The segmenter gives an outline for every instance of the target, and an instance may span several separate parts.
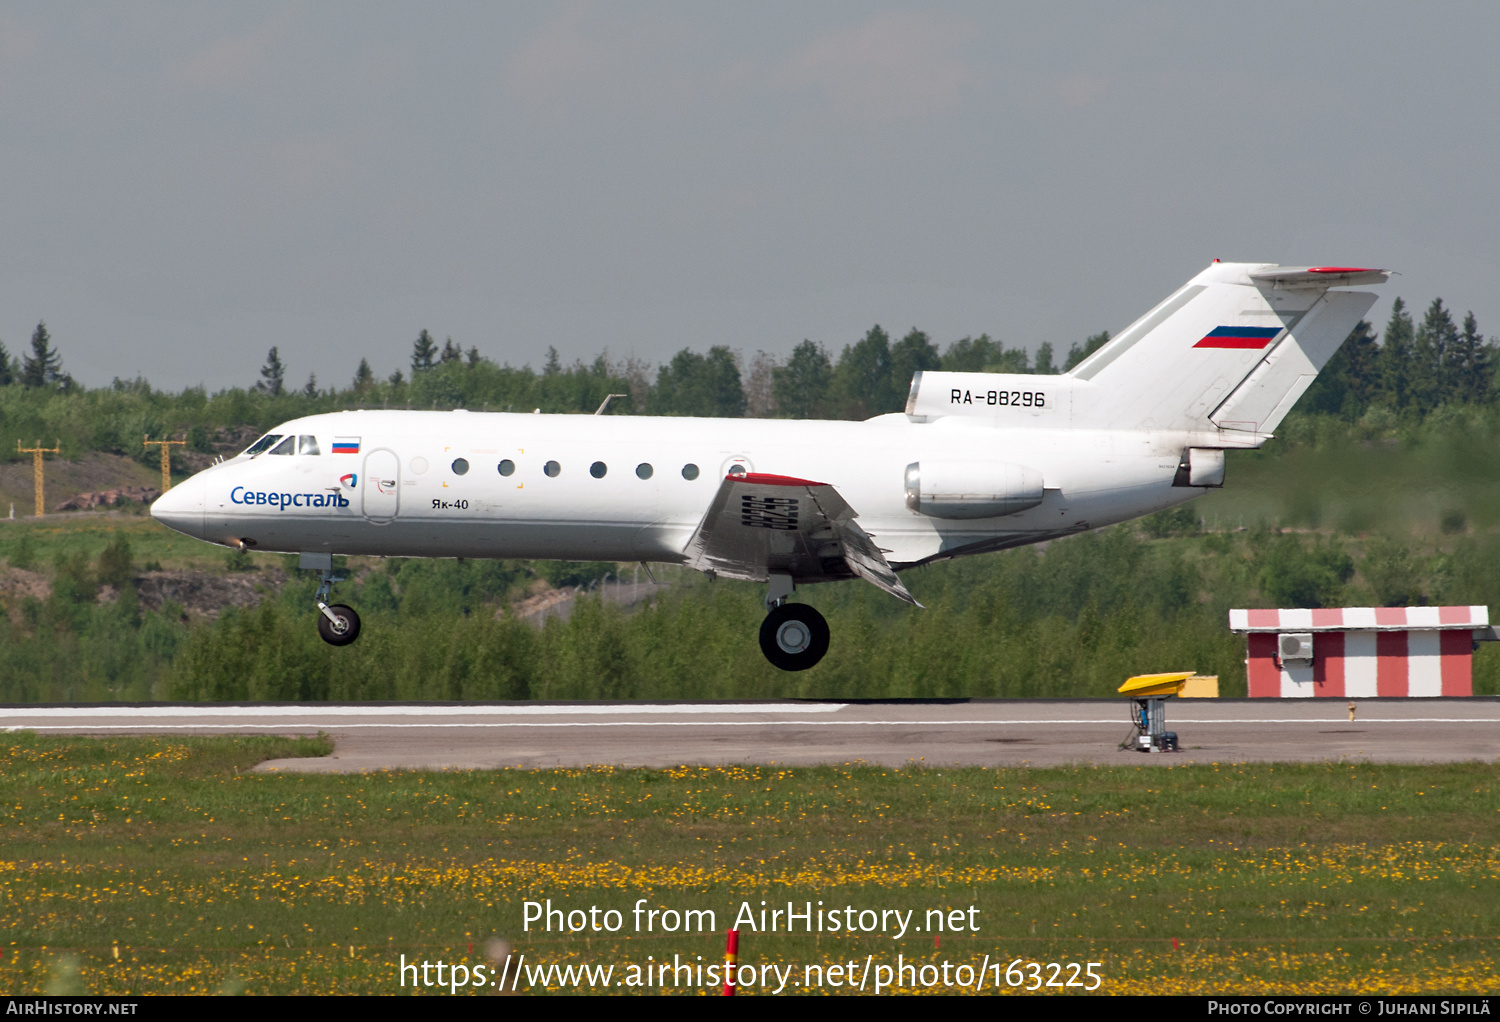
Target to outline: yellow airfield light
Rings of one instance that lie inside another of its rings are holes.
[[[1174,696],[1179,693],[1184,682],[1196,675],[1193,670],[1176,672],[1142,675],[1129,678],[1117,691],[1121,694],[1125,694],[1135,698],[1143,698],[1155,696]]]
[[[170,447],[175,445],[180,446],[185,444],[186,440],[175,440],[167,439],[164,433],[164,439],[160,441],[152,441],[146,433],[143,446],[159,446],[160,454],[160,462],[162,478],[162,492],[164,493],[171,488],[170,459]]]
[[[32,453],[34,457],[34,479],[35,513],[36,517],[42,517],[45,513],[43,459],[43,455],[49,453],[60,454],[60,441],[56,441],[53,448],[41,448],[39,439],[33,448],[21,448],[21,441],[17,439],[17,447],[18,453]]]

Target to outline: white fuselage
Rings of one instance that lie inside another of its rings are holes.
[[[1025,428],[954,417],[924,423],[898,413],[863,422],[405,411],[348,411],[293,419],[272,432],[315,437],[320,454],[242,455],[211,467],[174,488],[153,507],[153,515],[176,530],[210,541],[269,551],[406,556],[677,562],[726,475],[738,465],[748,472],[793,476],[834,486],[895,567],[1044,539],[1126,520],[1180,503],[1204,491],[1172,484],[1191,435],[1172,431]],[[902,481],[908,464],[948,459],[1018,463],[1042,474],[1045,489],[1041,504],[1000,518],[932,518],[908,508]],[[357,453],[333,453],[338,438],[359,444]],[[513,463],[511,475],[500,474],[501,462]]]

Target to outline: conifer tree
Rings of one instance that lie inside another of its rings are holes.
[[[1391,315],[1383,333],[1379,359],[1379,370],[1381,399],[1392,407],[1399,410],[1405,407],[1409,398],[1411,368],[1414,340],[1414,325],[1402,299],[1397,297],[1392,307]]]
[[[926,333],[914,328],[900,341],[890,348],[890,365],[886,387],[886,404],[880,411],[899,411],[904,409],[910,390],[911,382],[916,372],[939,369],[942,363],[939,352]]]
[[[315,398],[319,395],[315,374],[310,374],[309,378],[302,392],[304,397]]]
[[[1053,345],[1049,342],[1043,342],[1037,350],[1032,371],[1037,374],[1052,375],[1058,372],[1053,360],[1054,356]]]
[[[474,368],[478,366],[481,359],[477,346],[471,346],[466,356],[467,364],[469,368]]]
[[[1449,399],[1453,389],[1452,375],[1449,363],[1450,351],[1458,341],[1458,330],[1441,299],[1437,298],[1431,303],[1422,323],[1415,333],[1409,379],[1409,402],[1425,415]]]
[[[21,374],[21,381],[27,388],[35,388],[60,382],[64,377],[61,368],[61,358],[50,342],[50,336],[44,322],[39,322],[33,335],[31,343],[31,354],[24,356]]]
[[[1474,404],[1487,403],[1493,395],[1496,363],[1494,346],[1479,333],[1474,315],[1470,310],[1464,318],[1461,330],[1449,350],[1448,365],[1452,399]]]
[[[428,330],[424,328],[420,332],[414,344],[411,360],[413,376],[420,371],[432,368],[435,364],[438,349]]]
[[[446,340],[440,356],[440,360],[442,364],[446,364],[459,361],[462,357],[462,352],[459,346],[456,345],[450,335]]]
[[[0,386],[8,385],[15,381],[16,372],[9,353],[4,344],[0,341]]]
[[[366,359],[362,357],[353,379],[353,389],[358,393],[363,394],[368,392],[373,387],[375,382],[373,372]]]
[[[257,389],[267,393],[273,397],[280,397],[284,392],[285,368],[279,357],[278,348],[273,346],[268,353],[267,359],[260,372],[262,379],[256,386]]]
[[[844,348],[835,367],[832,388],[832,411],[837,417],[849,419],[865,419],[890,409],[889,379],[891,366],[889,335],[877,324],[871,328],[861,340]]]
[[[793,418],[816,418],[824,416],[832,374],[832,364],[822,347],[805,338],[794,350],[786,365],[772,368],[772,391],[776,407],[783,414]]]

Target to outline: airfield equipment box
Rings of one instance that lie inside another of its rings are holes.
[[[1477,643],[1497,638],[1489,623],[1486,605],[1428,607],[1292,609],[1234,609],[1229,612],[1230,630],[1247,636],[1247,693],[1252,697],[1324,697],[1336,698],[1472,696],[1472,655]]]
[[[1194,675],[1185,680],[1177,694],[1179,698],[1219,698],[1219,681],[1217,675]]]

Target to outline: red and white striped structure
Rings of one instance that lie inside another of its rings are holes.
[[[1427,697],[1472,695],[1472,655],[1475,642],[1491,639],[1487,606],[1295,609],[1234,609],[1229,612],[1230,630],[1248,635],[1247,679],[1249,697]],[[1313,633],[1313,662],[1283,663],[1278,653],[1278,636],[1289,633]]]

